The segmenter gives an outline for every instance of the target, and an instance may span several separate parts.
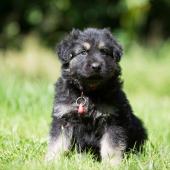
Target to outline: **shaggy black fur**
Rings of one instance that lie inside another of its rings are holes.
[[[64,129],[65,136],[71,141],[69,148],[76,146],[80,152],[90,148],[92,151],[100,157],[101,138],[105,133],[109,134],[112,145],[110,146],[119,146],[120,143],[125,146],[124,153],[130,149],[139,149],[147,138],[147,134],[140,120],[134,115],[128,100],[125,94],[122,90],[122,82],[120,78],[121,72],[119,64],[122,54],[122,49],[121,47],[114,38],[108,29],[96,29],[88,28],[83,31],[77,30],[73,30],[57,47],[58,56],[62,64],[62,74],[56,83],[55,92],[56,92],[55,96],[53,114],[52,113],[53,119],[51,126],[51,140],[56,139],[61,133],[62,129]],[[82,114],[78,113],[78,106],[76,103],[76,99],[82,95],[86,99],[86,103],[84,107],[86,111]]]

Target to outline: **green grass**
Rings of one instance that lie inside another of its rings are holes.
[[[59,74],[59,64],[52,51],[39,47],[33,40],[28,40],[22,52],[9,51],[6,53],[0,53],[0,170],[28,170],[47,169],[70,170],[93,170],[114,169],[106,165],[101,164],[92,160],[92,155],[79,155],[75,153],[70,154],[70,157],[62,157],[60,161],[46,165],[43,160],[47,147],[47,142],[49,126],[51,120],[50,116],[52,108],[53,96],[53,85]],[[161,170],[170,169],[170,133],[169,126],[170,118],[169,114],[170,108],[170,71],[169,62],[170,64],[169,52],[170,44],[163,44],[160,48],[154,49],[147,49],[134,45],[126,52],[121,64],[123,68],[123,78],[125,82],[124,86],[134,110],[135,114],[139,116],[144,122],[149,134],[149,139],[142,154],[134,155],[135,154],[126,155],[119,169],[126,170]]]

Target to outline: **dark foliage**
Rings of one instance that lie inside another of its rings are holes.
[[[143,2],[134,1],[106,0],[107,1],[97,0],[92,1],[90,0],[83,1],[75,0],[39,0],[35,1],[31,0],[1,0],[0,11],[0,48],[6,48],[10,46],[21,47],[23,37],[29,33],[33,32],[39,36],[43,40],[42,42],[49,46],[54,47],[55,41],[64,35],[67,32],[73,28],[97,27],[99,28],[106,27],[110,27],[112,31],[116,31],[120,32],[125,31],[130,39],[136,35],[143,37],[144,32],[145,37],[151,35],[152,30],[157,33],[158,32],[166,37],[170,36],[169,35],[169,18],[170,5],[169,1],[165,0],[161,0],[151,1],[147,0]]]

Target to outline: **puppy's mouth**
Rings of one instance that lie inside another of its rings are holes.
[[[102,78],[102,76],[98,75],[91,75],[93,76],[89,76],[88,75],[87,80],[93,80],[91,81],[95,80],[98,81],[96,80],[101,80]]]
[[[90,83],[91,81],[91,83],[94,82],[94,83],[97,82],[95,83],[102,81],[103,77],[102,79],[102,76],[98,75],[91,75],[93,76],[89,76],[85,78],[85,81]]]
[[[86,87],[91,89],[94,90],[99,86],[100,86],[103,81],[103,78],[99,75],[94,75],[92,76],[91,76],[84,78],[83,83],[85,86]]]
[[[108,79],[108,77],[104,76],[101,74],[87,74],[85,75],[81,74],[80,76],[79,74],[78,81],[79,79],[81,86],[82,84],[83,89],[90,90],[90,91],[93,90],[93,91],[103,86]]]

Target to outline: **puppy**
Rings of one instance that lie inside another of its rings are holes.
[[[135,150],[139,150],[142,146],[147,138],[147,133],[141,122],[133,113],[132,109],[126,96],[122,89],[122,82],[120,78],[121,74],[121,69],[119,65],[119,62],[122,56],[122,48],[115,39],[108,29],[100,29],[88,28],[83,31],[77,30],[73,30],[57,47],[57,53],[62,65],[62,73],[55,86],[55,95],[52,116],[53,120],[51,125],[50,138],[46,160],[48,161],[58,157],[63,153],[76,147],[79,152],[88,151],[89,149],[93,152],[97,159],[104,161],[109,161],[112,165],[116,165],[120,163],[123,157],[123,154],[131,149]]]

